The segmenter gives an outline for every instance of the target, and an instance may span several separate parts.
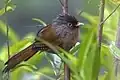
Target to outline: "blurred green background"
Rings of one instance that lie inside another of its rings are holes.
[[[64,54],[68,56],[69,59],[67,59],[63,56],[61,55],[62,60],[68,64],[73,72],[72,73],[72,80],[96,80],[96,77],[100,78],[99,79],[99,80],[119,80],[119,77],[115,79],[115,76],[113,64],[113,57],[117,55],[118,56],[120,56],[120,52],[118,48],[115,45],[116,34],[117,30],[119,15],[119,9],[106,21],[104,26],[103,35],[101,55],[96,55],[98,54],[97,43],[97,36],[98,30],[99,18],[98,13],[99,15],[100,0],[69,0],[69,13],[75,16],[77,19],[85,24],[81,29],[81,44],[75,47],[71,51],[74,55],[77,51],[78,56],[74,56],[63,50],[61,50]],[[6,32],[6,23],[8,24],[10,28],[9,32],[10,50],[11,55],[21,50],[32,43],[36,34],[40,27],[37,27],[37,25],[42,25],[41,23],[37,21],[33,21],[32,18],[37,18],[44,21],[46,24],[50,24],[55,17],[62,11],[61,6],[59,2],[59,0],[12,0],[12,4],[15,4],[16,6],[15,10],[11,11],[12,12],[7,12],[7,15],[3,14],[5,15],[0,16],[0,45],[0,80],[1,80],[1,72],[4,66],[4,62],[6,62],[8,58],[7,54],[6,39],[7,41]],[[37,54],[31,58],[31,59],[26,62],[24,62],[16,67],[10,74],[10,80],[55,80],[58,75],[58,73],[56,76],[56,71],[53,64],[55,59],[59,61],[59,58],[54,55],[49,55],[44,52],[44,54]],[[116,6],[117,5],[111,2],[113,0],[106,0],[105,15],[106,18],[112,11]],[[4,0],[0,0],[0,12],[1,10],[4,6],[5,5]],[[81,11],[83,11],[82,15],[77,14]],[[58,76],[63,80],[63,75]],[[100,74],[98,74],[99,72],[99,66],[101,69]],[[58,71],[62,71],[64,70],[60,70]]]
[[[50,23],[51,23],[54,18],[60,13],[61,13],[61,6],[59,2],[59,0],[12,0],[13,4],[17,5],[16,6],[16,9],[12,12],[11,12],[8,14],[7,15],[8,24],[21,36],[19,37],[22,37],[29,32],[34,32],[35,34],[38,30],[39,29],[35,26],[38,25],[40,24],[34,21],[32,21],[32,18],[39,18],[43,20],[44,21],[49,24]],[[69,10],[70,14],[75,15],[79,21],[85,22],[83,21],[85,20],[78,15],[77,16],[77,12],[81,10],[89,12],[94,14],[97,15],[98,2],[100,1],[96,0],[95,0],[93,4],[93,2],[88,5],[88,4],[87,0],[69,0]],[[6,40],[5,36],[0,33],[0,45],[3,45],[4,44]],[[0,0],[0,8],[2,8],[4,4],[4,0]],[[4,16],[0,17],[0,19],[4,19]],[[90,6],[92,7],[89,7]],[[92,11],[93,10],[95,11]]]

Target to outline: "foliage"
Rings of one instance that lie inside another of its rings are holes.
[[[115,75],[114,71],[113,58],[115,56],[119,57],[120,55],[119,50],[114,44],[119,15],[119,11],[116,11],[105,23],[103,33],[103,39],[101,49],[101,55],[98,54],[97,36],[98,30],[97,26],[98,26],[99,17],[97,16],[91,15],[88,13],[84,12],[80,15],[83,17],[89,22],[87,23],[82,27],[82,31],[83,30],[81,34],[82,38],[81,39],[82,42],[74,47],[70,52],[67,52],[60,48],[58,52],[56,53],[60,53],[58,55],[70,68],[72,72],[72,80],[96,80],[98,77],[98,80],[115,80]],[[28,75],[32,75],[35,80],[40,79],[43,77],[44,77],[49,80],[57,80],[54,78],[58,76],[59,75],[55,75],[56,72],[54,68],[54,61],[52,61],[48,55],[47,56],[45,52],[42,52],[45,54],[38,54],[41,52],[39,52],[29,60],[27,62],[23,62],[15,67],[10,74],[10,79],[13,80],[22,80],[23,76]],[[34,34],[30,33],[22,39],[20,41],[19,36],[9,25],[9,35],[8,37],[11,43],[10,48],[10,54],[12,54],[16,53],[32,43],[32,42],[34,38]],[[7,54],[7,48],[6,46],[2,46],[4,47],[0,49],[0,78],[2,78],[2,70],[4,67],[4,61],[5,63],[8,57]],[[0,22],[0,30],[6,37],[6,24],[1,19]],[[111,13],[112,9],[108,4],[105,9],[105,17],[106,17]],[[5,3],[7,4],[10,3],[10,5],[7,5],[8,10],[7,11],[10,9],[14,11],[14,8],[12,4],[11,5],[11,0],[7,0],[9,1]],[[41,67],[40,67],[43,62],[44,57],[45,58],[47,58],[49,64],[47,65],[45,64]],[[5,8],[4,8],[0,10],[0,16],[2,16],[4,14],[8,14],[8,12],[5,12]],[[34,18],[32,19],[41,23],[41,24],[46,25],[43,21],[39,19]],[[60,72],[62,72],[63,67],[61,67]],[[63,77],[61,73],[60,78],[62,78]],[[54,46],[49,45],[53,48],[54,50]],[[55,77],[51,77],[51,75],[54,75]],[[67,58],[63,55],[65,55],[69,58]],[[100,71],[99,73],[99,69],[101,69]],[[109,4],[112,5],[114,4]]]

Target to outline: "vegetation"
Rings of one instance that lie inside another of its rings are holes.
[[[62,49],[60,49],[60,53],[58,50],[57,53],[59,53],[59,57],[69,66],[72,72],[72,80],[96,80],[97,77],[98,79],[99,80],[114,80],[119,79],[120,76],[115,77],[117,76],[115,74],[114,57],[120,57],[120,50],[116,47],[115,42],[116,38],[117,26],[118,28],[119,15],[120,13],[118,8],[105,22],[104,25],[102,40],[101,51],[100,56],[98,53],[98,45],[97,41],[99,18],[99,16],[95,16],[90,14],[86,12],[84,12],[80,15],[88,21],[82,28],[81,26],[81,43],[77,45],[69,52],[67,52]],[[25,75],[30,76],[32,75],[33,80],[42,80],[43,76],[46,80],[56,80],[56,76],[57,78],[61,78],[63,80],[63,66],[59,68],[57,72],[56,67],[56,65],[54,65],[54,61],[51,58],[51,56],[55,58],[57,58],[58,57],[48,54],[45,53],[47,52],[42,52],[45,54],[38,54],[41,52],[39,52],[29,60],[20,64],[10,72],[10,80],[22,80]],[[10,55],[12,55],[16,53],[22,49],[29,45],[33,42],[35,34],[31,33],[29,33],[21,39],[20,38],[18,34],[9,26],[9,34],[8,38],[10,43]],[[8,50],[6,45],[2,45],[4,46],[0,49],[0,80],[5,79],[4,74],[3,76],[2,71],[4,67],[4,63],[7,61],[8,57],[7,50]],[[0,9],[0,16],[6,15],[9,14],[10,11],[14,11],[15,10],[15,6],[16,5],[12,4],[11,0],[6,0],[5,5],[6,6],[2,9]],[[106,4],[104,14],[105,12],[105,18],[114,10],[119,2],[120,1],[115,0],[115,2],[114,4],[114,0],[112,1],[110,1],[106,0]],[[8,25],[7,23],[1,20],[0,21],[0,32],[7,36],[6,33],[6,25]],[[33,20],[40,22],[40,24],[46,25],[42,20],[34,18]],[[43,63],[43,59],[45,59],[47,60],[49,64],[44,64],[42,67],[41,64]],[[65,54],[68,58],[64,57]]]

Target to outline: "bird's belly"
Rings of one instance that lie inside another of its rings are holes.
[[[72,30],[67,30],[63,29],[65,30],[61,30],[61,33],[60,31],[58,35],[62,43],[60,46],[61,47],[66,50],[69,51],[76,43],[78,39],[78,31],[77,30],[73,31],[74,30],[70,31]]]

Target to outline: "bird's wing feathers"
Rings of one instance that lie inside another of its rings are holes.
[[[58,41],[57,43],[57,39],[58,39],[56,35],[55,30],[50,26],[52,25],[49,25],[45,27],[40,30],[37,35],[36,41],[32,44],[23,50],[19,52],[13,56],[5,63],[6,67],[4,68],[3,72],[6,72],[13,68],[18,64],[23,61],[25,61],[32,57],[37,51],[38,53],[38,50],[45,51],[47,51],[49,48],[44,44],[39,41],[40,37],[41,38],[53,44],[56,43],[60,44],[59,43]]]
[[[54,44],[57,45],[61,44],[61,42],[58,35],[56,35],[56,28],[52,27],[54,25],[49,25],[40,30],[37,34],[36,40],[39,41],[41,39],[42,39],[54,45]]]

